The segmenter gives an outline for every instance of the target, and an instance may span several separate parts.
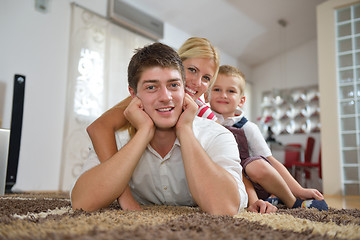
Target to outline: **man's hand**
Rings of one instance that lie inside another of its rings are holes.
[[[266,201],[260,200],[260,199],[248,206],[247,210],[251,212],[264,213],[273,213],[277,211],[277,207]]]
[[[186,92],[185,94],[183,106],[183,111],[179,118],[179,119],[176,125],[176,133],[178,137],[181,132],[180,128],[181,129],[183,129],[185,127],[190,127],[192,130],[192,127],[193,121],[196,115],[197,109],[198,111],[198,106],[192,98]]]
[[[153,137],[155,130],[155,126],[153,121],[149,116],[143,109],[142,103],[140,99],[138,97],[134,97],[127,107],[124,112],[124,115],[131,125],[138,130],[143,129],[147,130],[146,129],[150,130],[151,139]]]

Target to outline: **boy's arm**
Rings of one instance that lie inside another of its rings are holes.
[[[124,115],[124,111],[131,101],[131,97],[128,97],[107,111],[87,127],[87,131],[90,138],[95,151],[101,163],[102,162],[108,159],[116,153],[117,149],[115,137],[115,132],[119,129],[125,126],[128,122]]]
[[[267,145],[264,138],[259,129],[253,122],[254,127],[250,128],[250,132],[246,132],[247,137],[249,133],[248,142],[250,148],[251,148],[255,155],[261,155],[265,156],[270,161],[273,166],[279,173],[285,181],[294,195],[302,199],[309,199],[314,198],[317,200],[323,200],[324,198],[322,194],[318,190],[314,189],[307,189],[302,187],[292,176],[283,164],[273,157],[270,150]],[[255,145],[260,145],[261,151],[259,152]],[[265,146],[268,153],[264,154],[264,147],[261,146]]]
[[[202,210],[211,214],[228,215],[233,215],[237,214],[240,204],[240,198],[237,183],[233,176],[224,169],[215,163],[207,154],[194,135],[192,128],[193,121],[197,110],[197,106],[193,100],[186,94],[184,102],[184,111],[180,117],[176,126],[176,133],[181,145],[181,151],[187,180],[190,191],[195,201]]]
[[[141,103],[140,99],[134,99],[127,109],[129,113],[127,117],[138,130],[134,136],[129,142],[114,155],[104,162],[83,173],[76,182],[71,194],[72,206],[75,209],[82,209],[88,211],[93,211],[107,206],[120,196],[128,185],[128,183],[138,162],[154,134],[155,128],[151,119],[140,107]]]
[[[302,199],[311,199],[313,198],[317,200],[324,200],[323,196],[318,190],[314,189],[303,188],[294,178],[289,172],[285,166],[272,156],[268,156],[267,158],[273,166],[279,173],[285,181],[294,195]]]

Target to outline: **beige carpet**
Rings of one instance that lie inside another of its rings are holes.
[[[110,207],[91,213],[80,211],[73,211],[70,206],[70,202],[66,193],[49,194],[39,193],[35,194],[15,194],[0,196],[0,239],[204,239],[208,240],[215,239],[360,239],[360,209],[346,209],[339,210],[330,208],[329,211],[319,211],[315,209],[308,210],[302,209],[281,209],[275,214],[256,214],[245,211],[233,217],[225,216],[213,216],[202,212],[197,208],[184,207],[154,206],[144,207],[144,211],[122,211],[115,202]]]

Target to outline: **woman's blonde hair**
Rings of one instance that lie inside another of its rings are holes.
[[[183,62],[187,59],[192,58],[208,58],[213,60],[216,66],[215,74],[214,75],[210,82],[209,87],[210,88],[213,84],[217,76],[219,68],[220,61],[219,56],[217,49],[213,46],[209,40],[205,38],[195,37],[191,37],[185,41],[183,45],[179,48],[178,53],[180,57]]]

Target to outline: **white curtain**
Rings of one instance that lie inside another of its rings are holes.
[[[67,98],[63,142],[61,175],[60,184],[60,189],[64,191],[68,191],[79,174],[84,160],[87,158],[88,148],[91,142],[86,132],[86,127],[106,110],[114,105],[129,95],[127,84],[127,66],[131,57],[136,49],[152,42],[152,41],[120,27],[99,16],[72,3],[72,13],[69,57]]]

